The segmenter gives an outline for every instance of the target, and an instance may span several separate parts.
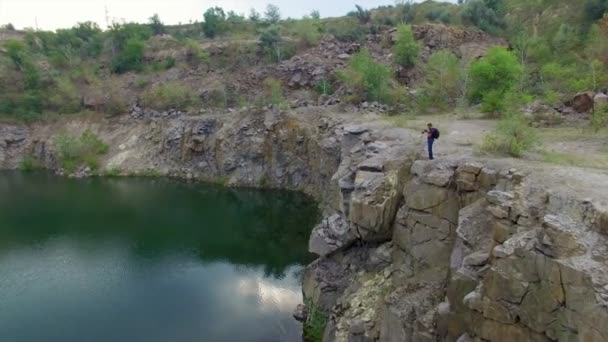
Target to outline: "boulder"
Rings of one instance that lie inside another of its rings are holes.
[[[349,223],[345,219],[344,217],[338,214],[335,214],[325,219],[313,229],[309,242],[309,251],[320,256],[326,256],[344,247],[346,247],[353,243],[357,238],[351,230]]]
[[[582,92],[584,93],[579,93],[575,95],[573,99],[567,104],[577,112],[580,113],[586,113],[592,110],[594,105],[594,94],[591,92]]]
[[[597,109],[597,107],[606,106],[608,105],[608,95],[607,95],[603,93],[599,93],[595,95],[594,100],[594,105]]]
[[[302,304],[298,304],[296,308],[293,313],[293,317],[298,321],[300,322],[304,322],[307,320],[308,316],[308,309],[306,305]]]

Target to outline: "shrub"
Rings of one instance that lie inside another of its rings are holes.
[[[37,159],[32,156],[27,155],[23,158],[19,164],[19,169],[26,172],[30,172],[37,169],[41,169],[42,167],[41,163]]]
[[[266,103],[271,104],[276,106],[280,106],[284,104],[286,100],[283,93],[282,81],[272,78],[268,78],[263,81]]]
[[[96,109],[113,116],[127,113],[129,109],[129,101],[128,97],[122,89],[119,83],[115,82],[109,82],[96,90],[97,94],[93,97],[99,100],[99,104]]]
[[[461,13],[462,19],[464,23],[476,26],[482,30],[494,34],[499,32],[504,28],[505,24],[503,20],[499,15],[495,9],[488,6],[484,0],[468,0],[465,5]]]
[[[153,16],[149,18],[149,25],[154,35],[161,35],[166,33],[166,29],[158,14],[154,14]]]
[[[368,100],[368,101],[391,102],[391,71],[388,66],[375,62],[367,49],[364,49],[353,56],[347,68],[338,73],[338,77],[343,81],[348,89],[351,93],[351,101],[356,103]]]
[[[371,12],[368,10],[364,9],[359,5],[355,5],[356,9],[356,11],[352,12],[352,15],[356,17],[361,25],[365,25],[371,21]]]
[[[282,60],[283,55],[282,46],[282,40],[280,32],[280,27],[277,25],[272,25],[267,28],[261,31],[260,37],[259,39],[261,48],[269,55],[271,59],[278,62]]]
[[[608,105],[602,105],[595,108],[594,109],[591,116],[591,125],[594,131],[597,132],[601,129],[608,126]]]
[[[213,38],[219,34],[223,31],[225,25],[226,17],[225,13],[222,8],[218,7],[208,8],[204,15],[204,21],[202,25],[203,32],[207,38]]]
[[[531,128],[521,114],[510,114],[502,118],[498,123],[495,131],[484,136],[481,148],[482,151],[509,155],[515,157],[520,157],[525,151],[529,150],[539,144],[535,129]]]
[[[197,41],[190,39],[185,40],[186,52],[186,61],[192,66],[197,66],[209,60],[209,55],[200,45]]]
[[[487,113],[501,113],[506,107],[505,98],[517,83],[522,73],[522,68],[517,59],[513,54],[502,47],[494,47],[488,51],[484,58],[472,64],[470,72],[471,86],[470,96],[472,101],[481,101],[482,105],[482,110]]]
[[[116,55],[112,60],[112,72],[117,73],[124,73],[130,71],[142,71],[144,67],[144,54],[145,46],[143,41],[135,38],[131,38],[126,44],[125,48]]]
[[[553,47],[556,53],[563,55],[571,52],[579,45],[580,39],[578,31],[573,27],[567,24],[563,23],[560,26],[558,31],[553,39]]]
[[[327,316],[323,312],[313,305],[312,306],[311,301],[307,301],[310,312],[306,320],[303,325],[303,337],[304,341],[311,342],[321,342],[323,339],[324,332],[327,322]]]
[[[319,21],[314,19],[306,18],[295,22],[293,29],[295,37],[297,38],[304,47],[308,47],[313,46],[317,44],[321,36],[319,25]]]
[[[425,16],[428,20],[433,21],[439,21],[445,24],[451,23],[450,22],[450,15],[449,11],[445,8],[441,8],[439,9],[435,9],[431,10],[425,14]]]
[[[49,109],[63,113],[77,113],[81,108],[81,97],[79,91],[69,78],[61,78],[56,82],[55,86],[49,89],[48,100]]]
[[[395,62],[405,67],[413,66],[416,62],[418,56],[419,50],[419,46],[414,37],[411,26],[407,25],[399,25],[397,32],[397,40],[393,49],[393,51],[395,58]]]
[[[324,79],[323,79],[317,83],[315,87],[315,89],[319,95],[330,95],[334,92],[333,88],[331,84],[328,80]]]
[[[324,23],[324,30],[328,33],[333,35],[338,40],[344,42],[360,42],[364,40],[366,32],[365,27],[360,25],[356,19],[352,18],[342,18],[330,20]]]
[[[108,152],[109,146],[102,141],[99,137],[89,130],[86,130],[79,138],[68,134],[58,134],[55,138],[55,145],[57,149],[59,164],[69,173],[74,172],[80,166],[85,165],[94,170],[98,168],[98,157]]]
[[[424,71],[425,79],[422,88],[422,92],[423,100],[431,106],[446,110],[449,106],[455,105],[461,93],[462,84],[461,77],[461,69],[459,60],[455,55],[448,51],[440,51],[431,55]]]
[[[144,106],[160,110],[165,110],[176,109],[185,111],[197,103],[197,96],[192,90],[176,82],[171,82],[173,83],[161,84],[151,89],[146,92],[143,97],[143,102]]]
[[[167,57],[161,61],[157,61],[152,64],[151,67],[152,71],[158,72],[159,71],[168,70],[174,67],[176,63],[176,62],[175,58],[170,56],[171,57]]]

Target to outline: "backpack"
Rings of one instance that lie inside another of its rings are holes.
[[[440,133],[438,129],[434,128],[433,127],[432,138],[435,139],[439,139],[440,135]]]

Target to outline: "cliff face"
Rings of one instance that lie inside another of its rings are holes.
[[[605,201],[606,176],[524,165],[514,161],[481,160],[470,157],[432,161],[419,161],[422,150],[419,133],[374,124],[344,125],[338,119],[310,111],[287,114],[270,111],[233,114],[229,116],[146,115],[98,121],[74,120],[67,122],[30,126],[0,125],[0,168],[15,168],[26,155],[49,168],[57,167],[53,138],[61,130],[76,134],[90,128],[112,147],[101,168],[127,174],[156,174],[191,179],[220,181],[230,185],[285,188],[304,191],[319,198],[325,217],[311,234],[310,251],[321,256],[305,270],[303,293],[316,307],[331,314],[325,333],[325,341],[574,341],[608,341],[608,210]]]
[[[547,176],[510,169],[507,163],[465,160],[415,161],[401,182],[383,190],[385,194],[401,193],[402,202],[398,207],[386,206],[390,214],[375,215],[369,210],[365,212],[366,221],[384,222],[384,217],[394,217],[387,228],[391,236],[378,248],[372,243],[359,247],[328,254],[307,268],[304,291],[321,309],[331,309],[331,318],[326,333],[326,341],[465,341],[480,339],[490,341],[603,341],[608,339],[607,276],[606,252],[608,211],[594,200],[566,191],[564,186],[548,185]],[[341,231],[360,231],[359,208],[351,204],[350,221],[340,227]],[[325,223],[315,229],[313,237],[321,231],[333,230]],[[368,235],[360,234],[359,239],[368,242]]]

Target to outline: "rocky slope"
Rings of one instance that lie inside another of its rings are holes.
[[[79,119],[49,124],[21,125],[0,125],[0,168],[15,168],[26,155],[37,159],[49,168],[57,168],[53,139],[58,132],[67,131],[76,134],[90,128],[111,146],[109,154],[101,163],[102,169],[125,174],[156,174],[192,179],[220,181],[230,185],[286,188],[304,191],[319,198],[325,217],[311,234],[310,250],[321,257],[305,271],[303,291],[314,306],[331,314],[325,333],[325,341],[608,341],[608,234],[607,175],[583,171],[521,164],[510,160],[482,160],[469,156],[433,161],[420,160],[419,133],[370,123],[356,125],[343,123],[335,116],[321,114],[310,108],[287,114],[276,111],[246,111],[227,115],[190,117],[177,112],[165,113],[134,111],[131,116],[105,120]]]

